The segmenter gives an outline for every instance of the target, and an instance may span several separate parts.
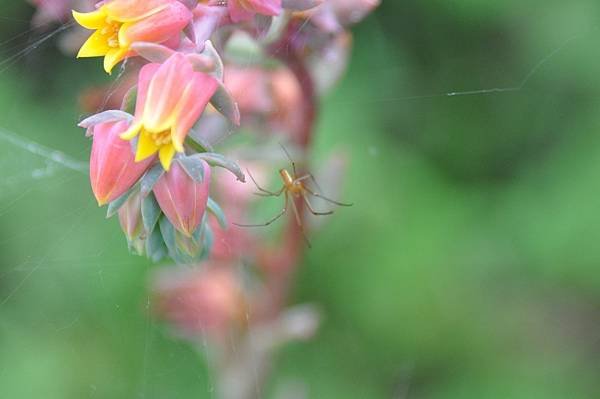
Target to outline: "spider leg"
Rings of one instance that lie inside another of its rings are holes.
[[[297,175],[296,165],[291,156],[287,150],[283,145],[284,144],[279,143],[281,147],[285,153],[287,157],[291,163],[294,174],[294,177],[298,176]]]
[[[273,192],[265,189],[260,186],[255,179],[251,173],[249,169],[247,169],[248,174],[255,185],[260,192],[265,193],[263,194],[259,194],[257,195],[266,196],[280,196],[283,191],[285,187],[283,187],[277,192]]]
[[[335,212],[331,210],[329,211],[321,212],[315,211],[315,210],[309,200],[305,194],[303,194],[302,197],[304,200],[305,204],[306,204],[308,209],[313,215],[318,216],[323,216],[330,215],[334,213]]]
[[[334,204],[340,206],[349,207],[354,205],[351,203],[344,203],[336,201],[325,196],[319,193],[304,187],[304,190],[315,197],[322,199],[326,201]]]
[[[273,223],[286,213],[287,209],[288,209],[289,197],[286,192],[285,198],[285,202],[284,207],[281,212],[280,212],[275,216],[265,223],[261,224],[244,224],[232,223],[235,225],[239,227],[264,227],[268,226]]]
[[[291,205],[292,203],[292,209],[293,209],[296,221],[301,232],[305,242],[309,248],[313,248],[305,232],[299,212],[295,203],[294,199],[292,197]]]

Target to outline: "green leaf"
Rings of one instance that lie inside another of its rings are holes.
[[[141,210],[144,227],[146,231],[153,231],[159,218],[162,213],[160,207],[152,193],[148,193],[150,194],[143,198],[141,206]]]

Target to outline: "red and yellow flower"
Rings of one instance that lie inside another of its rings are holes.
[[[78,58],[89,57],[104,57],[104,69],[108,73],[121,61],[132,54],[131,43],[143,41],[147,42],[162,43],[174,38],[178,39],[180,33],[192,19],[192,14],[181,2],[174,0],[114,0],[103,3],[97,10],[87,13],[72,12],[77,23],[83,27],[95,31],[82,46],[78,54]]]
[[[146,65],[140,70],[138,86],[138,94],[134,121],[130,128],[120,136],[127,141],[139,136],[135,160],[139,162],[152,156],[158,152],[160,161],[164,169],[168,171],[175,153],[184,151],[183,145],[185,138],[204,110],[210,99],[214,94],[218,85],[217,81],[211,76],[201,72],[195,72],[183,53],[176,53],[162,64],[152,63]]]

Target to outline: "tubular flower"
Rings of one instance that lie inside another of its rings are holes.
[[[78,58],[104,56],[104,69],[109,74],[114,66],[127,57],[131,55],[130,47],[132,43],[141,41],[148,42],[161,43],[177,36],[192,19],[192,14],[181,2],[174,0],[112,0],[101,5],[97,10],[87,13],[80,13],[73,10],[73,16],[77,23],[83,27],[95,31],[82,46],[78,54]]]
[[[93,141],[90,162],[90,178],[92,189],[99,205],[103,205],[114,200],[123,194],[135,184],[154,160],[150,159],[142,163],[134,163],[134,157],[130,144],[119,137],[122,132],[127,129],[127,122],[122,122],[101,123],[93,127]]]
[[[207,206],[211,173],[209,165],[204,161],[200,161],[204,170],[202,183],[192,179],[180,164],[179,162],[175,162],[171,170],[161,176],[153,189],[154,194],[161,209],[174,227],[187,236],[191,236],[200,224]]]
[[[161,163],[164,169],[168,171],[175,152],[183,152],[183,142],[189,131],[198,119],[216,90],[217,82],[214,78],[206,74],[194,71],[184,55],[176,53],[163,64],[152,63],[144,66],[140,71],[138,86],[138,94],[134,121],[130,128],[120,137],[129,141],[139,135],[136,157],[136,162],[143,161],[158,152]]]
[[[270,16],[275,16],[280,14],[282,10],[282,0],[228,0],[228,7],[230,18],[234,23],[250,20],[254,15],[258,14]]]

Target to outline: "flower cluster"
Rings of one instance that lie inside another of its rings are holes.
[[[107,206],[107,217],[117,215],[131,251],[157,262],[168,257],[181,266],[158,272],[151,281],[156,314],[169,323],[176,335],[202,345],[208,341],[218,375],[220,396],[234,398],[255,396],[257,375],[266,374],[272,349],[289,340],[310,338],[318,326],[318,314],[310,305],[284,309],[291,277],[300,260],[308,236],[324,218],[312,217],[332,214],[324,208],[332,204],[345,205],[322,195],[317,179],[334,198],[339,193],[347,159],[338,151],[313,176],[308,170],[309,151],[318,110],[318,97],[338,80],[346,68],[351,42],[348,26],[360,20],[379,4],[379,0],[102,0],[30,0],[39,6],[34,23],[62,21],[70,7],[79,33],[70,37],[69,44],[78,43],[77,58],[102,58],[105,73],[118,75],[118,84],[88,90],[82,97],[83,108],[96,111],[79,123],[91,139],[90,184],[99,206]],[[260,232],[239,225],[254,223],[264,198],[281,196],[283,210],[265,226],[286,215],[287,221],[280,230],[264,229]],[[284,186],[276,193],[264,188],[272,176],[281,176]],[[239,139],[230,140],[234,132],[241,132]]]
[[[100,206],[108,204],[108,216],[118,215],[131,250],[157,261],[167,256],[180,263],[190,263],[208,257],[218,229],[222,233],[227,226],[223,210],[209,195],[213,167],[227,168],[240,183],[247,179],[237,163],[214,151],[214,145],[219,144],[238,127],[257,132],[262,140],[274,137],[293,146],[302,144],[302,127],[307,117],[305,103],[336,80],[343,70],[350,42],[345,26],[361,18],[377,4],[377,0],[106,0],[97,3],[92,11],[72,13],[77,24],[90,32],[77,53],[78,58],[98,57],[103,59],[103,69],[110,74],[120,63],[121,75],[129,87],[120,91],[119,107],[92,115],[79,123],[93,140],[90,162],[90,179],[93,192]],[[313,81],[307,89],[297,75],[298,65]],[[73,1],[57,1],[40,4],[62,10]]]

